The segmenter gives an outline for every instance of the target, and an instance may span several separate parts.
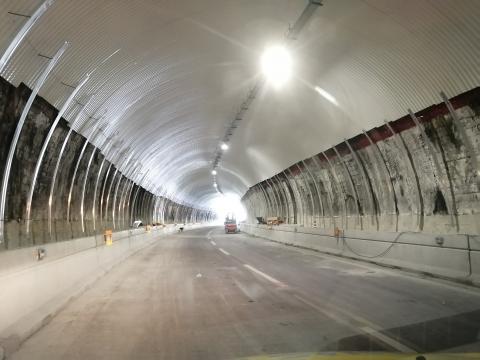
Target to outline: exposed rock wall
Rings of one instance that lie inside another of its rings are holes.
[[[329,229],[402,232],[409,231],[437,234],[480,234],[480,156],[480,89],[478,88],[416,113],[416,120],[410,115],[368,131],[296,164],[276,175],[250,188],[242,199],[248,210],[249,222],[255,222],[255,218],[277,216],[283,218],[285,223]],[[453,112],[448,109],[447,102],[454,108]]]
[[[21,132],[14,156],[8,184],[5,218],[0,220],[4,222],[4,240],[0,245],[0,250],[11,249],[85,237],[102,233],[107,229],[119,231],[129,228],[134,220],[142,220],[144,224],[186,222],[188,213],[177,211],[182,205],[169,200],[169,208],[163,207],[165,201],[130,180],[105,158],[103,154],[81,135],[70,129],[68,123],[62,118],[48,143],[35,183],[33,177],[35,168],[42,146],[58,112],[53,106],[38,96],[33,103]],[[3,179],[7,157],[18,120],[23,110],[31,91],[23,84],[16,88],[0,77],[0,178]],[[191,221],[205,221],[213,215],[203,211],[196,211],[197,216]],[[30,214],[27,210],[28,195],[32,186],[34,187]]]

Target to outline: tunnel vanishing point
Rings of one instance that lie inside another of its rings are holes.
[[[480,1],[361,0],[1,0],[0,13],[0,358],[115,358],[216,359],[279,354],[348,351],[420,353],[443,351],[480,355],[480,99]],[[82,332],[61,322],[69,316],[76,322],[88,311],[80,307],[92,292],[119,303],[118,315],[118,325],[103,319],[101,310],[90,321],[104,324],[98,331],[128,333],[132,343],[114,342],[103,332],[102,346],[88,340]],[[132,329],[144,329],[146,318],[134,326],[125,313],[145,314],[151,311],[160,341],[131,334]],[[142,311],[122,303],[133,292],[108,290],[109,281],[121,287],[126,278],[139,294],[138,303],[153,303]],[[340,328],[324,334],[320,322],[307,323],[301,310],[326,317]],[[223,219],[235,212],[241,233],[223,235]],[[270,297],[270,307],[240,315],[244,305],[261,303]],[[231,289],[214,278],[224,271],[239,292],[229,298]],[[397,314],[379,319],[365,304],[378,301],[377,310]],[[201,311],[226,320],[210,328]],[[323,295],[314,291],[338,290],[337,299],[319,300]],[[55,342],[46,335],[65,332],[65,340]],[[211,308],[219,295],[229,308]],[[176,325],[161,327],[170,312]],[[295,324],[302,324],[303,335],[293,336]],[[277,305],[292,317],[273,312]],[[216,349],[209,339],[223,339]],[[274,328],[270,339],[262,328]],[[416,318],[409,319],[406,303]],[[348,337],[340,327],[348,323]],[[195,287],[204,280],[204,291]],[[336,300],[340,308],[329,308]]]

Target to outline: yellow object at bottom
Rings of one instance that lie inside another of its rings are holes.
[[[304,353],[282,354],[256,356],[244,358],[246,360],[270,360],[274,359],[279,360],[283,359],[290,360],[369,360],[415,360],[424,358],[426,360],[447,360],[480,359],[480,353],[443,353],[421,354],[388,353],[365,353],[362,352],[358,353],[334,353],[324,354]]]
[[[106,247],[107,246],[111,246],[113,243],[113,234],[112,230],[106,230],[104,233],[104,237]]]

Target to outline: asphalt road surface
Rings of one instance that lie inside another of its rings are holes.
[[[224,234],[223,229],[210,227],[181,233],[165,238],[135,254],[120,264],[81,295],[73,300],[53,319],[23,344],[12,359],[226,359],[283,354],[287,357],[330,352],[390,352],[394,353],[425,352],[480,352],[480,290],[418,276],[361,262],[352,261],[279,244],[242,234]]]

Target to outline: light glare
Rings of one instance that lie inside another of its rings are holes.
[[[225,143],[222,143],[221,145],[221,149],[225,151],[228,150],[229,146]]]
[[[316,86],[315,89],[320,95],[333,104],[337,106],[338,106],[338,103],[335,97],[334,97],[329,93],[325,90],[318,86]]]
[[[217,175],[217,171],[216,170],[212,170],[211,174],[212,172],[212,175]]]
[[[268,48],[265,50],[261,58],[261,64],[262,70],[269,82],[271,82],[274,87],[280,87],[290,79],[292,71],[292,61],[291,56],[287,49],[283,46],[277,45]]]
[[[217,223],[222,225],[227,215],[233,214],[238,222],[243,221],[247,218],[247,213],[245,208],[241,202],[240,196],[230,193],[225,194],[227,195],[220,195],[212,201],[212,206],[214,210],[217,215]]]

